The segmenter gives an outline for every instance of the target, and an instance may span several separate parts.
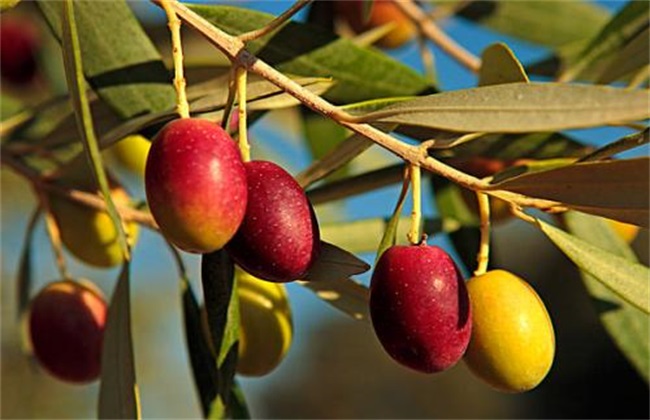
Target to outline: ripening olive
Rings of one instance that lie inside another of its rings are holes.
[[[553,326],[544,304],[532,287],[520,278],[504,270],[494,270],[470,279],[467,284],[473,315],[473,329],[469,345],[464,357],[465,362],[472,372],[498,390],[513,393],[524,392],[537,386],[547,374],[553,362],[555,350],[555,342]]]
[[[240,341],[239,345],[237,370],[239,374],[250,376],[260,376],[268,374],[279,365],[288,351],[292,341],[292,318],[286,290],[283,284],[275,283],[262,280],[240,270],[238,274],[238,290],[240,307]]]

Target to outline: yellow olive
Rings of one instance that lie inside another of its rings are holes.
[[[472,335],[464,359],[472,372],[498,390],[511,393],[524,392],[537,386],[547,374],[553,362],[555,350],[555,339],[552,323],[544,304],[532,287],[520,278],[504,270],[494,270],[470,279],[467,284],[471,304],[473,319]]]
[[[629,244],[633,242],[639,232],[639,227],[635,225],[622,222],[612,219],[606,219],[610,226],[625,242]]]
[[[136,134],[127,136],[112,146],[110,149],[118,161],[126,168],[138,175],[144,176],[147,158],[151,144],[145,137]]]
[[[108,214],[104,211],[99,211],[79,203],[61,197],[50,195],[49,202],[52,212],[59,228],[62,242],[71,253],[80,260],[90,265],[101,267],[110,267],[115,266],[123,262],[123,256],[116,231]],[[125,190],[120,187],[113,187],[110,192],[116,205],[126,205],[129,201],[129,197]],[[138,224],[129,221],[126,225],[126,231],[129,242],[133,246],[137,240],[138,232]]]
[[[291,313],[285,286],[281,284],[262,280],[242,271],[238,271],[238,288],[240,303],[240,319],[241,323],[237,370],[239,374],[251,376],[262,376],[269,373],[278,366],[288,351],[291,343],[293,331]]]

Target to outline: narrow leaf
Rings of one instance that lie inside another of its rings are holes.
[[[646,26],[645,28],[628,41],[624,47],[612,58],[610,63],[602,72],[596,80],[599,83],[610,83],[630,74],[648,65],[650,61],[650,26]],[[646,25],[650,24],[646,21]]]
[[[218,394],[218,374],[216,361],[207,343],[201,315],[201,310],[197,301],[191,285],[187,279],[181,279],[182,304],[183,308],[186,341],[195,384],[199,393],[201,406],[204,417],[208,417],[210,410],[210,406]]]
[[[622,46],[626,44],[629,38],[633,36],[642,28],[647,25],[648,15],[648,2],[632,1],[626,4],[602,29],[592,40],[579,55],[579,59],[570,66],[561,76],[561,80],[572,80],[579,77],[587,70],[595,65],[598,61],[606,58],[618,52]]]
[[[317,26],[295,22],[290,22],[279,31],[271,35],[249,43],[248,50],[284,73],[306,76],[332,77],[337,84],[325,95],[329,100],[345,103],[384,97],[411,95],[432,89],[428,81],[422,76],[409,67],[378,51],[358,46],[351,40],[339,38]],[[194,5],[190,8],[217,27],[233,35],[236,35],[265,26],[274,16],[240,7],[209,5]]]
[[[342,277],[318,281],[298,281],[298,283],[314,292],[321,299],[346,314],[357,320],[369,321],[369,292],[368,288],[350,278]]]
[[[123,266],[113,293],[108,311],[103,341],[98,418],[103,419],[140,419],[140,412],[139,390],[137,386],[131,329],[130,294],[130,265],[127,261]]]
[[[632,262],[623,257],[614,254],[575,237],[541,220],[537,220],[538,226],[560,250],[582,270],[590,275],[624,300],[645,313],[650,313],[650,284],[648,280],[650,276],[650,269],[640,264]]]
[[[346,141],[347,136],[347,130],[336,122],[320,115],[303,109],[302,116],[302,125],[304,137],[311,153],[313,160],[317,161],[327,155],[329,151],[334,150],[342,143]],[[329,179],[337,179],[345,176],[347,173],[345,164]]]
[[[646,227],[649,225],[648,203],[650,199],[650,159],[645,158],[578,163],[540,172],[535,172],[511,178],[503,182],[493,184],[490,189],[502,189],[540,198],[561,202],[574,209]]]
[[[77,123],[77,128],[82,138],[86,156],[91,165],[92,172],[107,205],[107,211],[118,235],[118,240],[125,258],[129,260],[129,248],[119,213],[117,211],[112,199],[106,174],[103,165],[101,155],[95,135],[89,103],[86,93],[82,62],[75,16],[75,3],[70,0],[66,0],[63,4],[63,32],[62,43],[66,76]]]
[[[17,277],[16,289],[17,291],[17,317],[20,318],[27,308],[29,303],[32,278],[32,259],[31,255],[33,234],[38,221],[40,218],[42,211],[40,206],[34,210],[26,228],[24,244],[22,249]]]
[[[479,70],[479,80],[478,85],[483,86],[494,85],[507,83],[528,82],[529,80],[522,65],[517,59],[511,49],[505,43],[497,43],[486,48],[481,55],[481,66]]]
[[[346,278],[352,275],[364,273],[371,267],[368,264],[354,255],[334,245],[321,241],[321,249],[318,258],[310,268],[304,279],[310,282],[328,281]]]
[[[204,296],[204,302],[207,313],[208,323],[213,347],[217,352],[216,360],[218,373],[218,396],[211,404],[209,418],[215,418],[229,416],[231,392],[233,386],[236,369],[240,321],[239,316],[239,300],[236,291],[236,282],[234,274],[234,263],[224,250],[202,255],[201,273]]]
[[[362,122],[380,122],[420,126],[452,131],[475,132],[518,133],[541,131],[554,131],[575,128],[583,128],[644,119],[650,117],[648,91],[620,89],[604,86],[578,85],[554,83],[511,83],[438,93],[399,103],[358,118]]]
[[[605,328],[617,345],[647,383],[650,370],[650,317],[626,302],[600,283],[593,277],[583,271],[581,275],[589,292],[592,297],[594,305]],[[606,221],[600,218],[577,212],[568,212],[564,214],[564,219],[570,232],[577,237],[589,243],[600,247],[629,261],[636,262],[636,256],[629,246],[611,228]]]
[[[400,218],[405,200],[408,192],[410,183],[409,176],[409,171],[407,170],[404,174],[404,178],[399,196],[394,210],[387,224],[376,253],[375,261],[375,265],[384,252],[389,248],[395,245],[397,240],[397,234]]]
[[[643,131],[628,135],[621,138],[598,149],[579,159],[579,162],[595,161],[611,157],[617,154],[649,143],[650,141],[650,129],[646,127]]]
[[[79,53],[84,63],[84,74],[90,85],[120,116],[126,119],[139,115],[173,108],[175,101],[174,90],[171,83],[171,76],[165,67],[157,50],[136,19],[126,1],[120,0],[107,1],[77,0],[75,5],[78,21],[79,33],[83,41]],[[60,2],[38,1],[39,6],[56,37],[63,40],[61,28]]]

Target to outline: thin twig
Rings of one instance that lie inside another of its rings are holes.
[[[476,74],[479,70],[481,65],[481,60],[458,44],[443,31],[434,22],[413,0],[403,0],[394,2],[418,27],[423,34],[458,62]]]
[[[69,273],[63,251],[63,249],[59,227],[53,215],[49,199],[45,191],[44,191],[35,184],[35,190],[37,194],[40,206],[43,208],[46,228],[50,241],[58,270],[62,279],[70,279],[71,277]]]
[[[239,35],[238,38],[245,43],[254,40],[258,39],[275,31],[286,23],[298,12],[313,0],[298,0],[288,9],[280,15],[278,16],[262,28]]]

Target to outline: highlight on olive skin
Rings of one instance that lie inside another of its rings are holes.
[[[467,283],[474,319],[472,335],[464,360],[466,364],[474,374],[496,389],[508,393],[519,393],[533,389],[545,378],[553,363],[555,351],[555,338],[552,322],[544,304],[532,287],[522,279],[509,272],[502,270],[494,270],[472,278]]]
[[[33,355],[46,372],[58,379],[69,383],[82,384],[94,381],[100,376],[102,345],[107,313],[107,305],[103,297],[97,289],[69,280],[51,282],[39,292],[30,303],[28,318],[29,338]]]
[[[384,349],[398,363],[423,373],[433,373],[447,370],[458,362],[467,348],[472,328],[472,315],[464,281],[455,263],[441,247],[422,245],[393,246],[382,254],[373,273],[370,286],[370,311],[373,328]]]

